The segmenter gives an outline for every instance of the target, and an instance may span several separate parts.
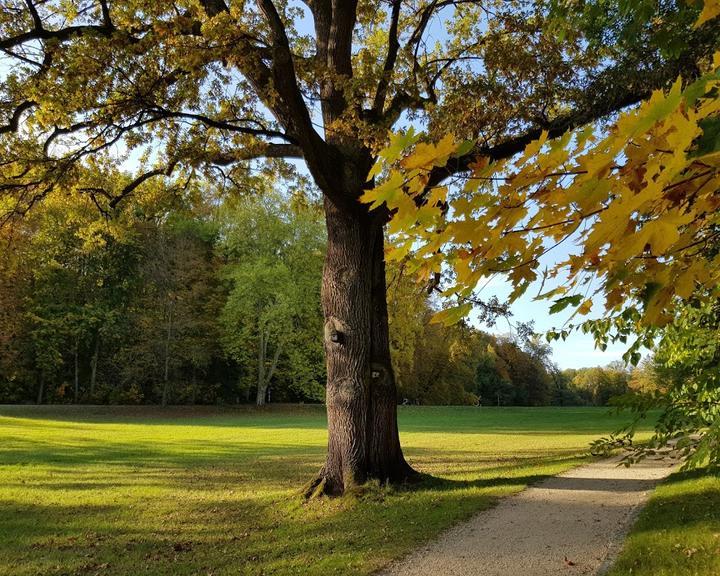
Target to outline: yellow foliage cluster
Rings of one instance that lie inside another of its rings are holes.
[[[374,175],[385,169],[385,180],[361,198],[376,207],[385,203],[393,216],[389,227],[395,242],[388,249],[388,259],[410,259],[421,276],[428,276],[444,267],[450,267],[454,284],[449,293],[467,297],[483,278],[504,273],[514,286],[513,299],[524,293],[533,281],[551,279],[555,287],[539,297],[555,298],[554,311],[572,304],[580,315],[589,314],[595,298],[603,297],[607,312],[615,314],[631,306],[638,306],[645,326],[662,326],[671,320],[676,301],[714,291],[720,277],[720,116],[720,53],[716,55],[712,71],[686,87],[679,78],[669,91],[657,91],[637,108],[622,113],[607,131],[588,126],[549,140],[545,132],[518,157],[494,162],[480,156],[471,166],[471,172],[447,185],[432,187],[433,177],[454,156],[465,154],[473,143],[457,142],[450,134],[435,144],[418,143],[415,134],[393,137],[390,147],[382,154]],[[541,258],[562,243],[573,246],[562,260],[541,273]],[[446,311],[440,320],[455,319],[469,310],[467,305],[452,312]],[[713,17],[711,1],[702,16]]]

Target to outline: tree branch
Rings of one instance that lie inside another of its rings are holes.
[[[400,47],[398,36],[398,26],[401,4],[401,0],[393,0],[390,26],[388,34],[388,49],[383,69],[383,73],[378,84],[372,108],[372,112],[376,115],[382,114],[386,99],[387,91]]]
[[[31,31],[20,34],[16,36],[0,40],[0,50],[7,50],[34,40],[46,40],[55,39],[60,41],[64,41],[76,36],[91,34],[108,37],[113,33],[114,28],[106,24],[98,25],[79,25],[71,26],[57,30],[35,29]]]
[[[282,132],[263,128],[253,128],[245,126],[241,126],[225,121],[214,119],[205,115],[187,112],[176,112],[170,111],[158,106],[154,108],[153,112],[164,118],[175,118],[196,120],[208,126],[222,130],[242,133],[255,136],[262,136],[282,139],[292,144],[298,144],[296,139]]]
[[[301,147],[293,144],[282,144],[268,143],[254,147],[249,147],[229,152],[222,152],[211,154],[200,155],[198,159],[200,159],[211,164],[219,166],[226,166],[237,162],[265,158],[303,158],[303,152]]]
[[[0,134],[12,132],[16,132],[19,126],[19,122],[24,112],[32,108],[36,103],[33,101],[27,100],[16,107],[11,116],[8,124],[4,125],[0,125]]]
[[[554,139],[573,129],[586,125],[647,99],[655,89],[662,89],[682,74],[686,82],[691,81],[700,74],[695,62],[712,53],[719,43],[720,25],[699,31],[688,41],[688,49],[678,58],[668,61],[661,68],[645,72],[634,71],[622,63],[604,71],[592,81],[584,93],[584,97],[577,108],[550,121],[540,123],[527,131],[491,145],[477,146],[467,154],[450,160],[446,166],[434,168],[430,174],[428,186],[433,187],[452,175],[467,171],[470,164],[480,155],[496,160],[509,158],[523,151],[528,144],[540,137],[543,130],[548,131],[548,138]]]
[[[152,170],[142,174],[136,178],[122,189],[119,195],[113,197],[113,198],[109,203],[110,208],[115,208],[122,200],[128,196],[143,183],[149,179],[159,175],[169,176],[173,171],[178,162],[173,160],[165,167]]]

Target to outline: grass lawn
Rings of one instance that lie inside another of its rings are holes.
[[[720,574],[720,475],[695,472],[674,474],[662,485],[656,489],[633,529],[619,558],[609,576],[712,576]]]
[[[408,459],[418,469],[436,477],[410,489],[374,489],[359,497],[302,501],[298,490],[322,464],[326,444],[325,415],[321,406],[252,410],[67,407],[0,407],[0,575],[98,575],[366,574],[437,534],[440,530],[545,476],[564,471],[584,458],[590,441],[616,428],[624,419],[596,408],[547,408],[401,407],[400,414],[401,437]],[[669,499],[683,484],[676,484],[663,489]]]

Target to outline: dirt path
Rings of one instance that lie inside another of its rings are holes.
[[[622,541],[654,485],[673,470],[668,462],[648,462],[628,468],[617,466],[617,461],[612,459],[583,466],[544,481],[514,496],[501,500],[497,507],[481,512],[470,520],[447,531],[436,541],[412,554],[381,572],[381,576],[542,576],[603,574],[610,565],[621,548]]]

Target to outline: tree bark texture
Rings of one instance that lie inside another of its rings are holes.
[[[338,207],[326,195],[325,203],[328,243],[322,286],[322,302],[325,321],[324,335],[327,369],[326,397],[329,441],[327,459],[319,474],[307,487],[305,495],[340,494],[371,479],[387,482],[403,481],[414,473],[403,457],[399,441],[396,413],[396,389],[390,358],[385,283],[385,271],[382,223],[361,209],[353,211]]]

